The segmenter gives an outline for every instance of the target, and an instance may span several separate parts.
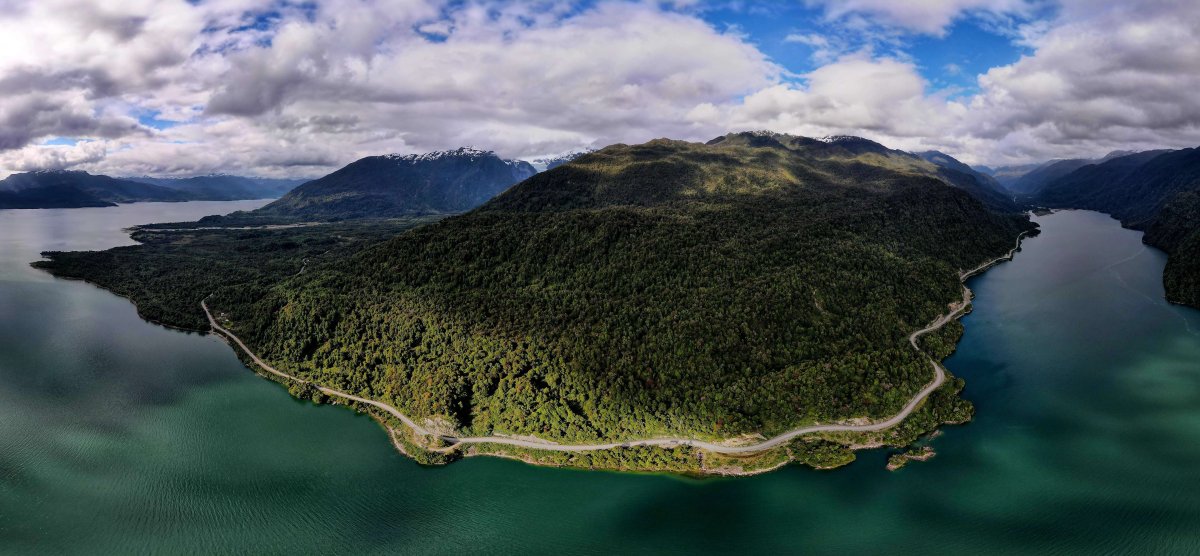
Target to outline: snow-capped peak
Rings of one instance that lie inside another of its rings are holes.
[[[417,154],[408,154],[404,155],[394,153],[383,156],[390,160],[414,162],[420,162],[437,160],[451,157],[475,159],[486,156],[496,156],[493,151],[484,150],[468,146],[450,150],[443,150]]]
[[[861,141],[865,139],[856,136],[848,135],[829,135],[818,139],[821,141],[827,143],[835,143],[853,141]]]

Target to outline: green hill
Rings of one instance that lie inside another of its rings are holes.
[[[991,213],[967,193],[913,169],[912,156],[895,158],[868,149],[797,138],[743,134],[701,144],[664,140],[608,147],[526,180],[475,211],[420,228],[349,257],[320,264],[266,292],[220,291],[209,303],[231,319],[234,331],[273,364],[315,381],[389,402],[417,417],[436,420],[467,434],[531,434],[554,440],[621,439],[671,433],[715,438],[778,432],[803,423],[892,415],[931,378],[928,364],[906,344],[907,335],[945,311],[960,296],[958,271],[1008,251],[1019,232],[1033,228],[1024,217]]]
[[[918,154],[892,149],[870,140],[853,136],[836,136],[823,139],[816,139],[761,131],[735,134],[715,138],[710,144],[736,144],[790,149],[795,156],[814,162],[831,161],[857,162],[859,167],[876,167],[894,170],[906,174],[933,177],[967,192],[993,211],[1015,213],[1022,208],[994,179],[974,171],[968,166],[948,156],[934,151]]]

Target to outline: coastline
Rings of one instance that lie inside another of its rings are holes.
[[[370,409],[366,411],[384,426],[397,450],[409,457],[422,461],[401,446],[395,428],[389,423],[393,418],[406,429],[407,440],[417,448],[442,457],[451,456],[474,457],[481,456],[506,457],[537,465],[577,467],[538,459],[531,454],[480,452],[476,447],[487,445],[511,448],[524,452],[571,453],[618,451],[634,448],[649,448],[677,451],[681,449],[706,454],[758,457],[783,448],[787,456],[783,460],[764,467],[747,470],[743,467],[697,468],[696,473],[703,475],[752,475],[777,469],[795,460],[787,445],[798,437],[828,433],[886,432],[897,427],[923,406],[930,396],[947,383],[948,373],[938,360],[921,349],[917,343],[918,338],[941,329],[945,324],[957,320],[969,312],[974,293],[966,286],[966,281],[1000,263],[1012,260],[1021,247],[1023,239],[1037,229],[1021,232],[1008,252],[967,271],[960,271],[959,278],[963,293],[962,302],[953,304],[950,312],[939,317],[927,326],[908,335],[909,343],[933,365],[935,373],[934,379],[920,390],[899,413],[885,420],[858,424],[833,423],[801,426],[755,444],[736,446],[685,438],[657,438],[573,445],[501,436],[475,437],[459,437],[439,434],[420,425],[393,406],[314,384],[271,367],[250,350],[238,337],[218,323],[203,300],[201,304],[214,333],[239,348],[263,371],[334,398],[345,399],[350,407],[362,404],[383,411],[388,415],[378,415]],[[849,450],[888,444],[885,440],[848,445]],[[654,471],[650,469],[619,469],[625,471]],[[942,425],[955,422],[944,422],[935,424],[933,430]]]

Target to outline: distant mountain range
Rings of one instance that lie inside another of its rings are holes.
[[[300,218],[322,220],[356,218],[380,218],[419,214],[430,214],[463,212],[482,204],[514,184],[536,174],[536,169],[528,162],[502,159],[492,152],[469,148],[420,154],[372,156],[358,160],[322,178],[303,184],[276,201],[250,214],[256,216]]]
[[[48,170],[11,175],[0,182],[0,209],[71,208],[113,206],[119,204],[142,202],[177,202],[195,200],[239,200],[277,197],[298,184],[300,180],[277,180],[223,176],[209,176],[179,179],[151,178],[117,178],[101,175],[93,175],[83,171]]]
[[[183,192],[194,200],[211,200],[216,201],[258,199],[271,199],[280,197],[308,180],[300,179],[278,179],[245,177],[221,174],[181,178],[130,177],[125,180],[155,185]]]
[[[1131,151],[1113,151],[1104,157],[1097,159],[1057,159],[1042,163],[1001,167],[990,171],[990,175],[996,179],[1002,186],[1013,194],[1019,196],[1035,196],[1048,184],[1073,172],[1082,167],[1099,163],[1115,158],[1136,154]]]
[[[1169,151],[1160,150],[1129,154],[1117,153],[1095,163],[1084,165],[1045,183],[1037,191],[1032,201],[1054,208],[1078,208],[1102,211],[1111,214],[1128,227],[1146,231],[1144,242],[1167,251],[1169,258],[1164,277],[1167,297],[1172,301],[1200,307],[1200,148]]]
[[[0,209],[11,208],[68,208],[113,206],[117,204],[149,201],[172,202],[189,200],[185,193],[159,186],[78,171],[49,170],[11,175],[0,182]]]
[[[255,220],[332,220],[458,213],[472,209],[542,169],[551,170],[595,151],[577,152],[528,162],[502,159],[493,152],[467,148],[419,154],[374,156],[360,159],[324,177],[308,182],[220,175],[179,178],[130,177],[113,178],[72,171],[49,171],[15,175],[0,183],[0,208],[31,208],[99,206],[142,201],[230,200],[280,197],[261,209],[207,222]],[[932,151],[916,154],[892,149],[860,137],[840,136],[817,139],[764,132],[749,132],[719,137],[714,142],[731,141],[750,146],[803,147],[806,156],[825,159],[849,159],[862,156],[867,166],[882,162],[912,174],[933,177],[969,193],[988,208],[1000,212],[1018,212],[1020,207],[998,181],[943,153]]]

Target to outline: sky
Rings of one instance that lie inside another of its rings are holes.
[[[1111,151],[1200,146],[1200,3],[1195,0],[946,0],[643,1],[379,0],[0,0],[0,175],[31,170],[67,168],[121,176],[186,176],[221,173],[277,177],[317,177],[364,156],[475,146],[512,158],[531,158],[662,137],[702,141],[733,131],[764,129],[807,136],[858,135],[904,150],[941,150],[971,164],[999,166],[1074,157],[1099,157]]]

